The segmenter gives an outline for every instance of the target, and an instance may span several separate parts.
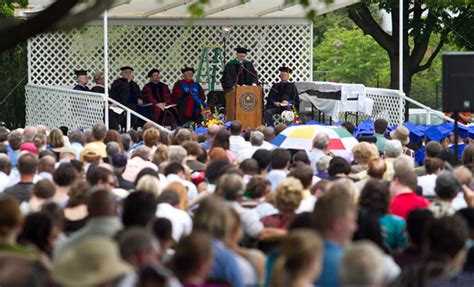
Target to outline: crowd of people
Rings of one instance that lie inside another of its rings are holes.
[[[474,193],[472,189],[472,169],[474,165],[474,145],[466,145],[461,160],[449,160],[454,152],[445,142],[431,141],[424,143],[425,155],[422,165],[417,165],[409,141],[409,132],[403,125],[388,133],[386,120],[381,119],[374,122],[375,134],[371,141],[361,141],[351,151],[353,160],[336,156],[328,149],[330,137],[322,132],[314,137],[312,151],[288,150],[273,146],[271,140],[287,127],[283,124],[243,131],[241,123],[235,120],[229,127],[210,125],[206,133],[197,134],[191,129],[179,128],[166,136],[148,122],[139,130],[131,130],[122,134],[101,124],[94,125],[90,131],[72,130],[31,126],[11,131],[0,126],[0,286],[329,286],[471,286],[474,267]],[[351,133],[353,125],[345,124]]]

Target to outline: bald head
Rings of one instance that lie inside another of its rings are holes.
[[[91,189],[90,194],[88,200],[88,211],[90,216],[93,217],[116,216],[116,210],[117,204],[115,200],[111,191],[107,189],[98,188],[100,189]]]
[[[9,175],[11,170],[11,164],[9,156],[5,154],[1,153],[0,154],[0,171],[5,173],[5,174]]]
[[[215,135],[220,128],[218,125],[214,124],[213,124],[208,127],[208,135],[211,137]]]
[[[458,166],[460,167],[456,167],[453,171],[454,176],[458,179],[460,183],[468,186],[469,187],[471,186],[472,178],[472,172],[467,168],[463,166]]]
[[[53,156],[47,155],[45,156],[44,156],[39,160],[38,171],[39,172],[44,172],[51,173],[52,175],[53,171],[54,173],[56,160]]]

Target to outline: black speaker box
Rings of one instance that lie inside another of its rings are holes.
[[[474,52],[451,52],[447,53],[443,53],[443,66],[442,70],[443,74],[443,112],[474,112]]]

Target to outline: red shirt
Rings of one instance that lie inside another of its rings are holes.
[[[408,193],[403,193],[398,195],[393,198],[390,208],[390,213],[401,217],[406,220],[410,211],[419,208],[427,208],[431,203],[425,198],[418,195],[414,192],[410,192]]]

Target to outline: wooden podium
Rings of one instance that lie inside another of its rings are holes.
[[[263,91],[261,86],[236,86],[235,88],[225,92],[226,108],[227,121],[239,120],[242,123],[243,129],[254,128],[262,124],[263,110]]]

